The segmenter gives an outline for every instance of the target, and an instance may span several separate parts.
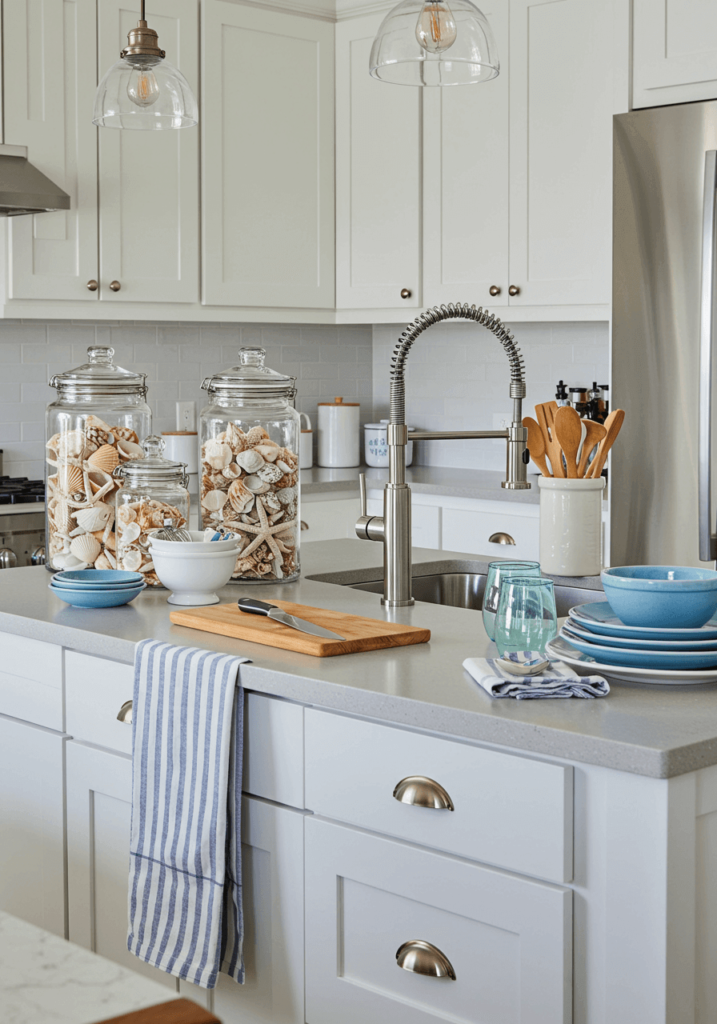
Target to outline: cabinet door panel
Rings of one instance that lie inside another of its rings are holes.
[[[510,283],[520,288],[520,294],[509,301],[516,305],[608,303],[610,298],[612,198],[612,143],[614,22],[612,0],[511,0],[511,112]]]
[[[334,301],[333,26],[324,21],[215,0],[203,4],[203,105],[202,110],[203,184],[203,301],[208,304],[289,307],[333,307]]]
[[[442,520],[442,549],[447,550],[474,553],[496,558],[507,557],[521,559],[537,560],[539,555],[539,515],[515,515],[508,513],[496,502],[496,511],[478,511],[444,508]],[[506,532],[514,541],[514,545],[490,542],[490,537]]]
[[[56,299],[95,302],[99,293],[87,290],[87,282],[98,277],[97,240],[97,130],[91,120],[96,81],[96,0],[19,0],[5,5],[3,31],[4,120],[6,144],[27,146],[30,161],[71,196],[71,210],[9,218],[9,296],[15,299]]]
[[[495,0],[483,9],[494,33],[502,69],[497,79],[471,88],[424,89],[423,152],[424,195],[423,200],[424,301],[426,305],[463,301],[495,309],[508,305],[509,161],[509,0]],[[501,288],[501,295],[492,298],[488,289],[494,285]]]
[[[401,88],[374,80],[368,70],[371,45],[385,12],[340,22],[336,26],[337,68],[336,107],[337,308],[416,308],[420,303],[420,143],[421,89]],[[407,287],[413,295],[403,300],[399,292]]]
[[[116,302],[197,302],[199,297],[199,127],[164,131],[99,130],[100,222],[100,298]],[[160,43],[169,61],[183,72],[196,96],[198,84],[198,9],[196,0],[154,0],[148,13],[150,26],[158,32]],[[128,30],[136,26],[138,16],[136,3],[110,0],[99,5],[99,63],[101,75],[117,61],[117,54],[126,44]],[[118,280],[122,288],[116,293],[108,288],[111,281]]]
[[[633,81],[633,104],[635,108],[717,98],[717,5],[711,0],[634,0]]]

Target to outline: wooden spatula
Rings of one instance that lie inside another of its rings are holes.
[[[605,437],[607,432],[603,425],[593,420],[582,420],[583,424],[586,430],[580,460],[578,466],[578,477],[581,478],[585,477],[588,466],[588,459],[595,446],[601,442]]]
[[[544,403],[535,406],[537,419],[546,440],[546,452],[553,470],[553,477],[565,478],[565,472],[563,467],[561,450],[551,430],[554,419],[554,411],[552,407],[555,403]]]
[[[555,414],[553,432],[555,439],[564,453],[568,479],[577,478],[578,474],[577,458],[582,438],[582,426],[581,419],[576,409],[570,406],[557,407]]]
[[[528,448],[532,459],[540,470],[543,476],[548,477],[552,475],[549,471],[546,461],[545,456],[546,451],[544,434],[539,425],[532,417],[525,417],[523,420],[523,426],[528,430]]]
[[[601,442],[595,457],[591,465],[587,475],[590,478],[598,478],[601,474],[609,451],[618,435],[625,417],[625,411],[621,409],[611,411],[605,422],[606,435]]]

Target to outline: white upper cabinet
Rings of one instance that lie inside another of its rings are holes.
[[[203,302],[210,305],[288,307],[334,307],[334,27],[330,22],[218,0],[203,2],[202,67]]]
[[[98,129],[100,199],[99,216],[100,298],[123,302],[199,302],[199,127],[178,130],[148,131]],[[148,23],[157,32],[168,61],[181,69],[196,96],[198,89],[198,43],[199,21],[197,0],[152,0]],[[138,14],[135,0],[103,0],[99,5],[99,69],[101,77],[117,61],[120,50],[127,44],[127,32],[137,24]],[[119,282],[120,290],[110,290],[111,282]]]
[[[633,63],[633,106],[637,108],[717,98],[717,4],[712,0],[634,0]]]
[[[337,238],[336,252],[337,308],[415,308],[421,304],[420,274],[421,138],[421,90],[378,82],[369,75],[369,56],[373,39],[386,13],[382,12],[337,23],[336,30],[336,192]]]

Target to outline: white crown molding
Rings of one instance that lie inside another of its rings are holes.
[[[228,0],[242,5],[271,10],[275,10],[334,22],[389,10],[395,5],[396,0]]]
[[[363,15],[386,12],[396,6],[396,0],[335,0],[336,16],[337,21],[345,20]]]

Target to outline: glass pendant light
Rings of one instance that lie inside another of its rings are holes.
[[[197,102],[185,77],[165,59],[165,52],[158,47],[158,34],[148,27],[145,17],[145,0],[141,0],[141,16],[137,27],[128,33],[128,45],[121,51],[120,60],[110,68],[100,83],[95,98],[93,123],[99,126],[119,129],[158,130],[188,127],[198,124]]]
[[[473,84],[490,80],[499,74],[500,67],[496,46],[489,23],[481,11],[469,0],[405,0],[390,11],[382,23],[373,44],[370,57],[370,74],[381,81],[409,86],[441,86]]]

